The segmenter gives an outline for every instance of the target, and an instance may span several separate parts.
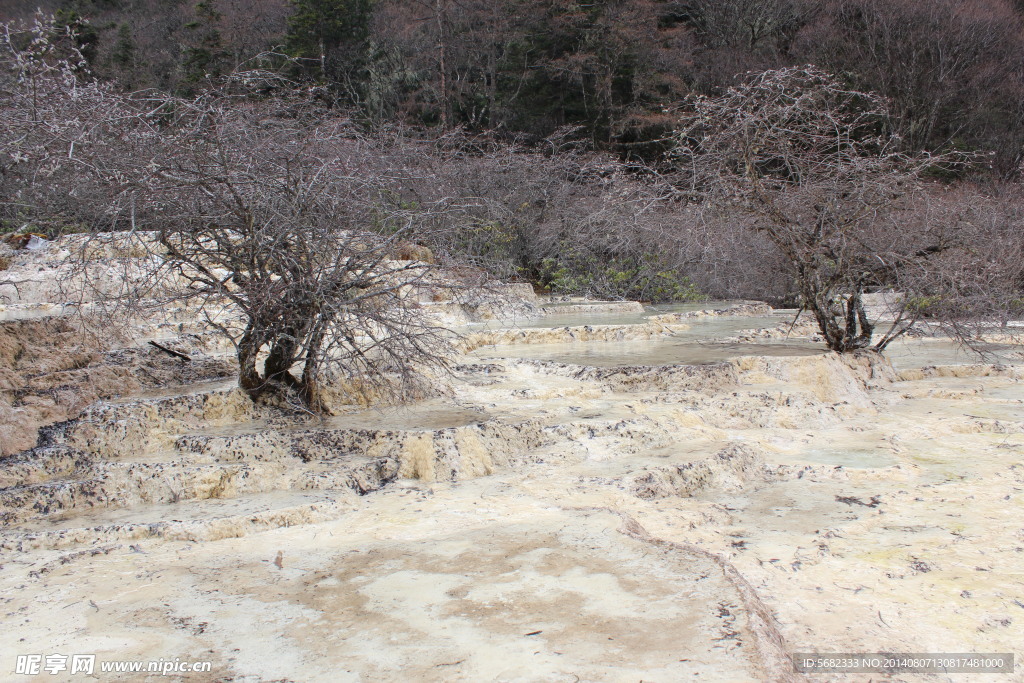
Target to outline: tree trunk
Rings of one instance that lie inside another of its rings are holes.
[[[449,123],[449,108],[446,65],[445,11],[444,0],[436,0],[435,10],[438,32],[439,66],[440,84],[440,120],[442,130],[447,130]]]
[[[262,394],[266,387],[266,382],[256,369],[256,361],[262,342],[254,335],[251,323],[238,344],[236,353],[239,364],[239,386],[254,400]]]
[[[281,383],[288,386],[298,386],[299,383],[290,371],[294,363],[298,344],[296,330],[289,328],[286,333],[278,336],[272,343],[270,351],[264,365],[264,375],[268,383]]]
[[[857,289],[838,305],[842,306],[837,314],[835,307],[837,303],[831,294],[815,292],[805,285],[803,293],[805,305],[815,317],[823,337],[830,350],[843,353],[870,347],[874,326],[868,319],[864,308],[861,288]]]
[[[320,367],[320,355],[326,333],[326,325],[322,324],[316,327],[310,335],[300,384],[300,392],[304,401],[309,408],[316,412],[324,412],[324,407],[320,393],[319,381]]]

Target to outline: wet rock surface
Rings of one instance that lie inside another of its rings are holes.
[[[96,652],[101,659],[209,659],[214,672],[188,680],[796,680],[786,656],[795,651],[1013,652],[1024,658],[1024,371],[1008,362],[927,363],[945,357],[941,340],[911,340],[889,360],[870,354],[841,357],[825,353],[806,330],[758,305],[710,305],[702,315],[651,309],[639,323],[602,325],[600,320],[636,311],[560,303],[563,327],[472,330],[446,395],[403,408],[349,411],[321,421],[253,404],[226,380],[232,365],[199,330],[159,339],[196,359],[195,367],[143,345],[61,352],[28,329],[71,334],[65,320],[6,322],[5,408],[31,417],[0,458],[0,585],[6,624],[0,650],[6,653]],[[714,361],[691,363],[690,344],[737,336],[744,329],[745,341]],[[591,346],[627,344],[615,365],[587,364]],[[785,335],[803,345],[798,355],[748,353]],[[29,412],[60,386],[51,408]]]

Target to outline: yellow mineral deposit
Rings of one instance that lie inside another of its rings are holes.
[[[436,452],[434,446],[433,435],[429,432],[423,433],[410,433],[405,437],[400,454],[400,464],[399,475],[406,478],[412,478],[430,482],[435,481],[435,468]]]

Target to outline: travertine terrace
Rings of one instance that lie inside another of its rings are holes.
[[[1013,652],[1024,658],[1024,358],[1019,347],[1001,344],[980,361],[939,338],[917,337],[896,343],[888,356],[827,354],[809,325],[762,304],[729,302],[652,309],[634,303],[544,302],[523,291],[518,318],[468,323],[447,304],[437,304],[464,337],[452,377],[439,377],[437,395],[406,407],[356,408],[319,420],[253,404],[233,386],[231,357],[223,344],[178,311],[135,326],[135,339],[118,344],[82,337],[51,288],[28,287],[4,307],[0,489],[3,678],[13,671],[15,654],[94,653],[102,660],[210,660],[213,671],[187,680],[284,681],[560,681],[799,680],[787,657],[800,651]],[[16,254],[10,272],[44,275],[56,266],[46,252]],[[186,363],[145,344],[153,339],[192,358]],[[896,676],[885,680],[954,680],[948,677]],[[1004,673],[971,680],[1024,680]]]

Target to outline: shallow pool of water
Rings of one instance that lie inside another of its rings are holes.
[[[542,304],[550,311],[546,314],[534,317],[519,317],[485,321],[466,325],[468,329],[473,331],[485,329],[513,328],[522,329],[571,327],[589,325],[629,325],[646,323],[651,316],[675,313],[683,313],[711,309],[720,309],[746,302],[721,300],[696,303],[664,304],[643,306],[642,311],[624,312],[613,310],[602,311],[599,306],[564,313],[552,312],[557,310],[559,305],[569,306],[579,306],[588,302],[571,301],[560,304]],[[684,321],[688,324],[698,321]]]
[[[658,339],[622,342],[585,342],[566,344],[527,344],[483,347],[472,353],[476,356],[536,359],[577,365],[603,367],[687,365],[719,363],[743,356],[807,356],[824,353],[824,347],[819,344],[797,341],[781,343],[746,343],[698,342],[688,335]]]
[[[911,369],[931,366],[977,364],[996,364],[1017,365],[1024,363],[1024,347],[1015,345],[997,344],[984,344],[979,347],[980,353],[948,339],[924,339],[900,338],[890,344],[883,353],[897,369]]]

